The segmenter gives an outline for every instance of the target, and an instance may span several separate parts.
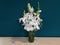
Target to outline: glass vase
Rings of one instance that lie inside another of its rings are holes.
[[[28,41],[30,42],[34,42],[34,31],[29,31],[28,34]]]

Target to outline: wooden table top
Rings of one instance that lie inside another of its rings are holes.
[[[60,37],[35,37],[35,41],[33,43],[29,43],[28,40],[28,38],[26,37],[0,37],[0,45],[60,45]]]

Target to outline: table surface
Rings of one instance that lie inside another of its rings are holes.
[[[0,37],[0,45],[60,45],[60,37],[35,37],[35,41],[33,43],[29,43],[28,40],[28,38],[26,37]]]

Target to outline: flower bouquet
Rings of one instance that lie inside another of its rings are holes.
[[[42,21],[41,17],[40,19],[40,14],[41,10],[39,8],[39,1],[38,4],[38,8],[37,12],[34,12],[34,8],[32,7],[31,6],[29,2],[27,8],[28,6],[28,12],[26,13],[24,9],[24,16],[21,18],[19,18],[19,23],[23,22],[22,26],[23,24],[24,26],[24,28],[27,32],[28,30],[28,38],[29,42],[34,42],[34,32],[40,29],[40,25]]]

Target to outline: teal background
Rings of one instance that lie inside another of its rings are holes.
[[[58,37],[59,36],[60,38],[60,0],[5,0],[0,0],[0,36],[27,36],[28,34],[28,32],[24,30],[22,25],[18,23],[18,19],[23,16],[23,14],[24,8],[27,12],[27,4],[28,2],[32,4],[31,5],[35,8],[35,12],[37,9],[37,2],[39,1],[40,3],[40,7],[42,11],[41,16],[41,17],[43,20],[41,28],[41,30],[35,32],[35,36],[44,37]]]

